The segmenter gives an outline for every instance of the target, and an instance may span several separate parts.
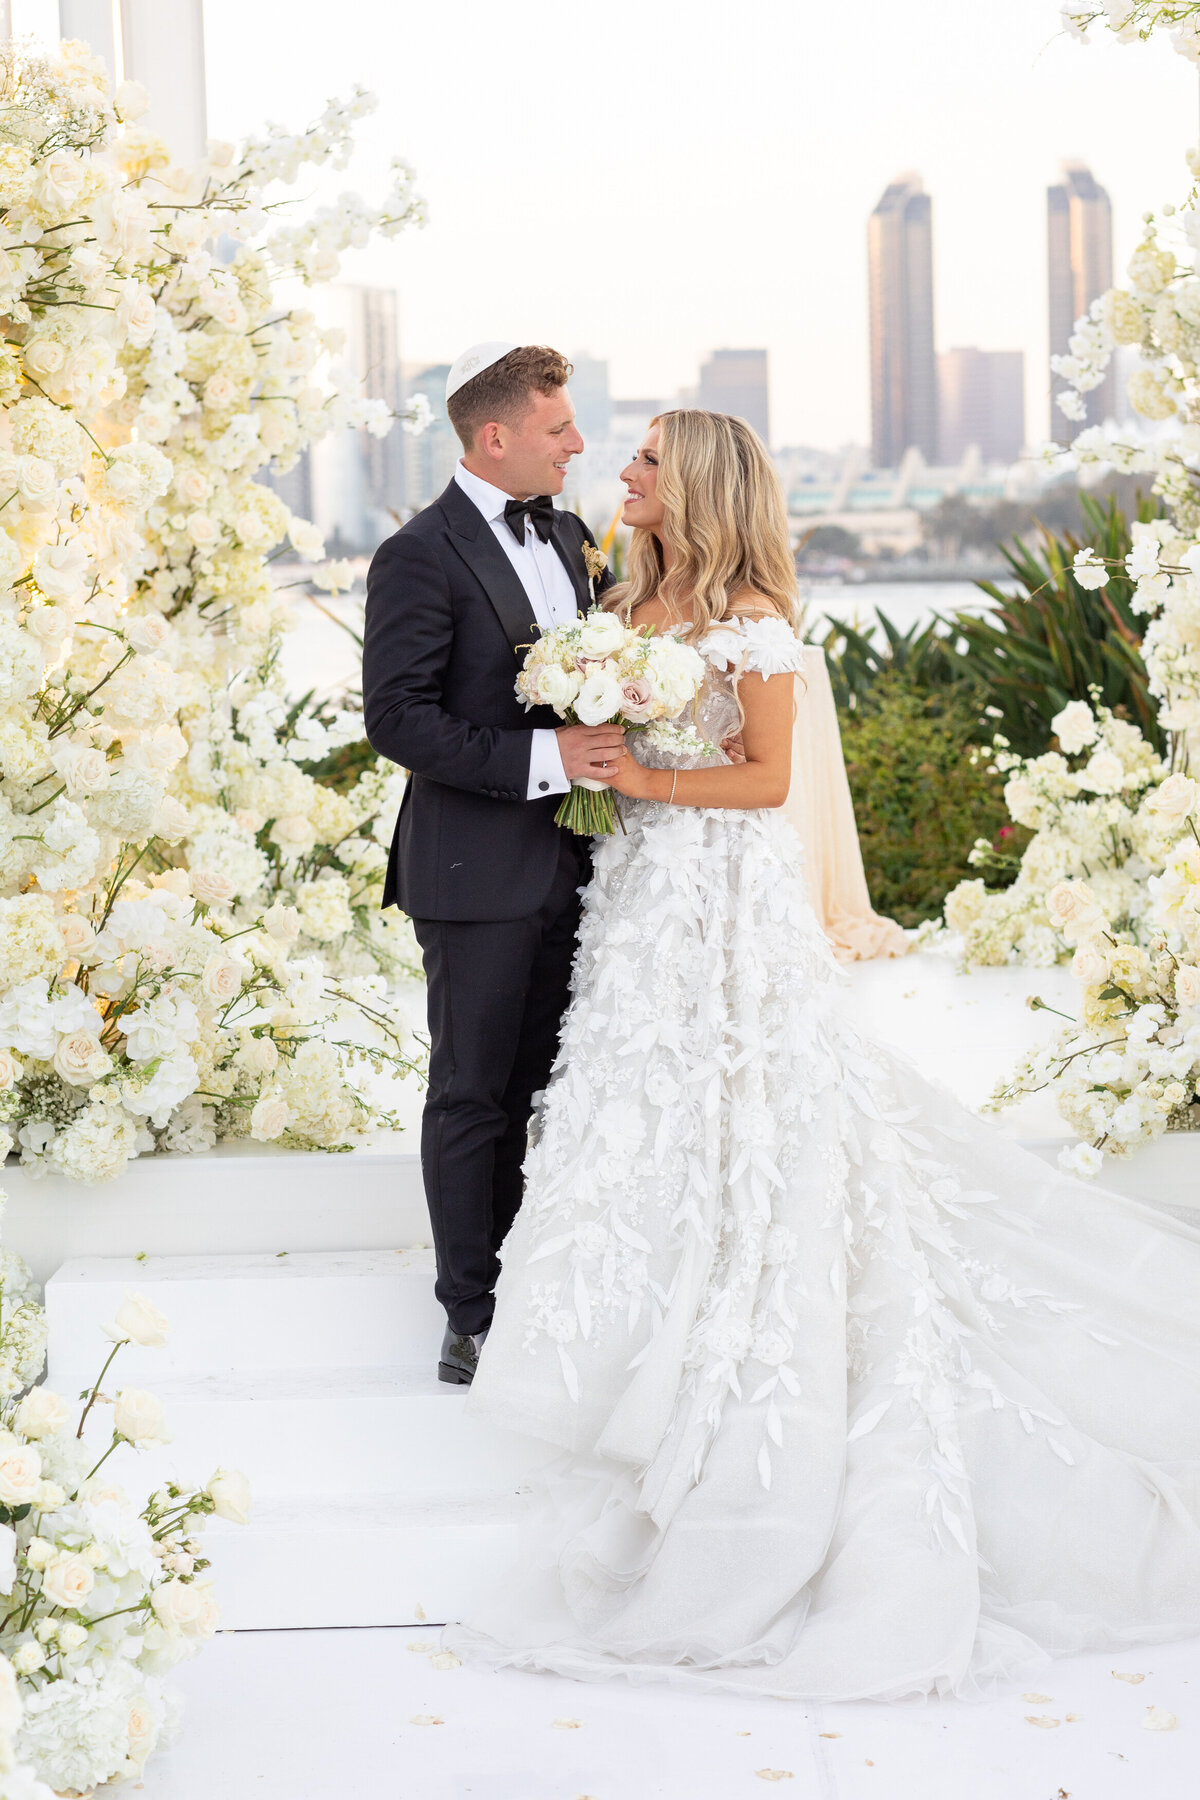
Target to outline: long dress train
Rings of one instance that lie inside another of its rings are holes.
[[[548,1552],[522,1568],[508,1598],[452,1635],[457,1647],[490,1661],[592,1677],[619,1674],[818,1700],[977,1692],[1065,1652],[1163,1641],[1200,1630],[1200,1231],[1056,1172],[981,1122],[896,1055],[865,1042],[838,1011],[835,961],[805,896],[795,838],[778,814],[637,804],[597,854],[558,1061],[527,1167],[527,1197],[505,1248],[496,1316],[468,1404],[494,1421],[562,1448],[533,1502],[531,1541]],[[728,730],[737,671],[797,668],[796,642],[779,620],[716,629],[702,647],[715,669],[698,706],[700,728],[716,743]]]

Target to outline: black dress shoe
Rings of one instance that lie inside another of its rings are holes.
[[[438,1368],[438,1380],[457,1385],[470,1385],[478,1365],[478,1357],[488,1333],[486,1329],[479,1333],[471,1335],[458,1334],[448,1325],[443,1341]]]

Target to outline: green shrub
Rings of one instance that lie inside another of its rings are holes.
[[[840,724],[868,886],[874,907],[909,927],[938,916],[944,895],[963,877],[974,873],[967,855],[979,837],[990,839],[1000,852],[1013,848],[1013,830],[1002,799],[1002,778],[989,771],[989,752],[971,741],[978,726],[978,708],[965,686],[924,689],[902,668],[879,672],[859,707],[841,713]]]

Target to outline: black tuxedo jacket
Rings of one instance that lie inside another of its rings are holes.
[[[530,601],[490,524],[454,480],[442,495],[379,547],[368,573],[363,665],[364,726],[373,749],[411,772],[394,833],[382,904],[397,904],[414,918],[460,922],[509,920],[536,913],[549,895],[559,856],[559,829],[553,821],[562,796],[526,800],[533,729],[562,723],[547,707],[526,711],[514,688],[525,652],[537,635]],[[552,541],[574,584],[580,611],[591,604],[581,545],[591,534],[574,513],[556,511]],[[613,583],[608,571],[596,583],[598,593]]]

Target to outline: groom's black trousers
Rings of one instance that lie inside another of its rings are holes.
[[[431,1042],[429,1085],[422,1125],[422,1169],[437,1258],[436,1293],[455,1332],[474,1335],[491,1324],[499,1250],[521,1204],[523,1163],[533,1094],[545,1086],[557,1048],[561,1018],[566,1006],[580,910],[579,890],[590,874],[584,840],[562,831],[556,874],[548,898],[536,914],[510,921],[464,923],[413,919],[428,982],[428,1017]]]

